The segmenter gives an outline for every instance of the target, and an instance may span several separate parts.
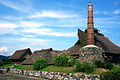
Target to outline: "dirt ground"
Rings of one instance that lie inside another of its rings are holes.
[[[14,74],[11,74],[5,73],[7,74],[0,74],[0,80],[47,80],[45,79],[38,78],[27,76]]]
[[[98,68],[95,69],[95,70],[97,74],[104,72],[110,71],[108,69]]]

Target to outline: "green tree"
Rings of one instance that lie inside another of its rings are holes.
[[[48,61],[45,59],[43,58],[39,58],[34,62],[33,67],[35,70],[39,70],[44,68],[48,66]]]

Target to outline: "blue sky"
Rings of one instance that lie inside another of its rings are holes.
[[[26,48],[30,48],[33,50],[31,51],[38,50],[44,48],[51,48],[59,50],[62,50],[67,49],[73,46],[78,39],[77,34],[77,29],[79,28],[84,31],[87,27],[87,12],[88,4],[90,0],[0,0],[0,55],[9,55],[13,54],[14,51]],[[113,42],[120,47],[120,0],[91,0],[93,5],[94,13],[94,27],[98,29]]]

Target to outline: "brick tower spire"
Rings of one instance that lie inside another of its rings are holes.
[[[94,34],[93,25],[94,27],[93,18],[93,6],[91,2],[89,2],[88,9],[88,16],[87,29],[87,45],[94,45]]]

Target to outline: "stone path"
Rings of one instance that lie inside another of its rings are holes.
[[[39,78],[27,76],[14,74],[10,74],[6,73],[7,74],[0,74],[0,80],[47,80],[45,79]]]

